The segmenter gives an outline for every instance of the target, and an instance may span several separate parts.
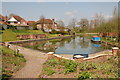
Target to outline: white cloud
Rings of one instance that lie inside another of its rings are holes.
[[[69,11],[65,12],[65,16],[66,15],[70,17],[75,17],[75,15],[79,12],[76,10],[72,11]]]
[[[106,15],[104,15],[104,17],[107,21],[108,20],[114,16]]]

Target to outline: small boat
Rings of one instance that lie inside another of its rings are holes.
[[[91,41],[96,42],[100,42],[100,40],[101,42],[100,37],[96,36],[92,36],[92,37]]]

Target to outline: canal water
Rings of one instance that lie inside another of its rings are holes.
[[[100,44],[91,42],[90,37],[84,37],[76,36],[78,37],[74,37],[65,39],[50,40],[40,41],[27,42],[21,43],[17,43],[17,45],[24,47],[33,49],[45,52],[47,53],[48,52],[55,52],[55,54],[73,54],[71,55],[78,54],[83,55],[85,57],[86,55],[86,57],[90,54],[92,54],[106,50],[109,50],[110,48],[111,47],[106,44],[98,43]]]

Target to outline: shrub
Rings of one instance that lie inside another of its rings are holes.
[[[77,70],[77,63],[76,63],[72,61],[67,61],[67,63],[65,63],[65,74],[69,73],[74,72]]]
[[[17,27],[12,25],[7,25],[7,29],[17,29]]]
[[[49,67],[47,67],[43,69],[45,74],[47,74],[49,76],[55,73],[56,72]]]
[[[83,80],[89,79],[92,78],[92,74],[88,72],[81,72],[83,73],[79,74],[78,79]]]
[[[53,56],[52,58],[48,60],[45,64],[49,65],[54,67],[55,66],[59,64],[59,62],[57,58],[56,60]]]
[[[85,71],[92,69],[97,69],[97,67],[98,69],[97,64],[93,63],[88,62],[90,63],[87,62],[85,63],[80,63],[79,66],[80,70]]]

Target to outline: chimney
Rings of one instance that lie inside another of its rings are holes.
[[[51,20],[54,22],[54,19]]]

